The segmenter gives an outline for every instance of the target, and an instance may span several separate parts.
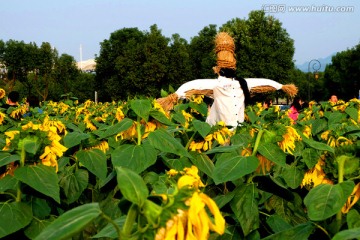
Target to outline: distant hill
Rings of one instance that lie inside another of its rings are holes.
[[[333,53],[333,54],[325,58],[320,58],[315,60],[318,60],[320,62],[321,66],[319,70],[317,71],[322,72],[325,70],[326,65],[327,65],[332,63],[332,57],[337,53]],[[297,66],[295,67],[304,72],[308,72],[309,64],[310,61],[304,63],[300,65],[295,65]],[[310,65],[310,71],[313,71],[312,67]],[[315,63],[313,60],[312,64]],[[318,67],[317,65],[314,67]]]

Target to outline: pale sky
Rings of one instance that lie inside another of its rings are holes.
[[[80,44],[82,48],[82,61],[99,55],[101,41],[109,38],[111,33],[122,28],[136,27],[141,31],[150,31],[150,26],[156,24],[164,36],[169,37],[173,34],[177,33],[188,41],[199,33],[202,29],[210,24],[214,24],[218,27],[234,18],[246,19],[251,11],[263,9],[281,22],[293,40],[295,48],[294,60],[297,65],[315,59],[324,58],[334,53],[351,48],[360,43],[360,0],[354,0],[287,0],[273,0],[269,1],[261,0],[201,0],[60,0],[0,0],[0,39],[6,42],[11,39],[26,42],[24,43],[35,42],[40,46],[42,42],[48,42],[58,50],[59,54],[65,53],[73,56],[78,62],[80,58]]]

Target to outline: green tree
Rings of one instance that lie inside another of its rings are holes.
[[[189,51],[189,45],[185,39],[181,38],[179,34],[173,34],[171,40],[169,52],[169,60],[167,65],[168,69],[168,79],[169,85],[176,89],[182,84],[186,82],[195,78],[194,74],[191,70],[191,63]]]
[[[340,99],[347,100],[359,97],[360,77],[360,44],[359,44],[352,48],[338,53],[332,57],[332,63],[326,67],[324,74],[324,78],[326,88],[328,93],[328,97],[332,94],[336,94]]]
[[[289,36],[286,29],[282,28],[282,23],[272,16],[265,16],[265,11],[252,11],[249,15],[248,19],[233,19],[221,26],[220,30],[228,31],[234,38],[236,47],[235,51],[237,60],[237,73],[244,77],[250,78],[253,77],[258,78],[262,77],[272,79],[282,83],[287,83],[293,81],[289,78],[289,74],[294,68],[293,58],[294,52],[294,42]]]
[[[199,32],[198,36],[193,37],[190,42],[189,49],[189,54],[192,66],[192,71],[194,78],[200,79],[203,78],[214,78],[215,76],[214,72],[212,68],[216,65],[216,57],[214,49],[215,45],[214,40],[217,33],[216,25],[210,25],[205,27]]]
[[[124,28],[111,33],[111,34],[109,39],[100,43],[101,47],[99,56],[96,59],[96,87],[100,101],[110,101],[115,98],[126,99],[130,91],[131,85],[131,81],[142,77],[141,72],[139,68],[144,60],[143,45],[145,38],[144,34],[136,28]]]

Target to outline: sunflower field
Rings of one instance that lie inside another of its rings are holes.
[[[246,107],[246,121],[235,129],[229,129],[220,122],[214,127],[205,122],[208,108],[200,96],[189,101],[178,103],[171,112],[165,112],[155,99],[136,98],[123,102],[96,103],[91,101],[79,104],[75,101],[47,102],[42,103],[42,113],[32,108],[31,116],[23,117],[27,109],[22,106],[0,111],[0,238],[9,239],[185,239],[335,239],[360,239],[360,206],[357,202],[360,196],[359,146],[360,130],[360,101],[356,99],[347,102],[339,101],[335,104],[328,102],[311,103],[299,116],[295,123],[275,105],[265,110],[259,104]]]

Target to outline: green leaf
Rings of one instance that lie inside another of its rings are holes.
[[[163,129],[158,129],[153,132],[152,132],[148,135],[148,139],[151,145],[157,149],[158,149],[163,152],[169,153],[173,153],[180,156],[185,156],[189,158],[191,158],[191,156],[187,151],[184,146],[171,135]]]
[[[235,195],[233,199],[230,204],[232,210],[238,220],[239,221],[245,237],[251,232],[259,227],[259,216],[258,207],[259,209],[258,202],[258,191],[255,184],[246,184],[248,185],[243,185],[237,190]]]
[[[310,148],[305,148],[305,149],[301,151],[301,155],[303,159],[303,160],[306,164],[306,166],[310,169],[314,167],[317,163],[320,156],[318,151],[316,149]]]
[[[308,210],[308,215],[311,220],[316,221],[321,221],[326,219],[336,214],[343,206],[347,200],[348,196],[351,194],[355,184],[351,181],[347,181],[335,185],[327,184],[321,184],[310,190],[304,200],[304,203]]]
[[[288,186],[293,189],[295,189],[299,187],[302,182],[305,173],[303,169],[300,168],[295,165],[290,165],[292,166],[288,166],[283,169],[282,176],[284,179],[287,185]]]
[[[41,233],[53,220],[41,220],[34,218],[33,219],[30,224],[25,230],[24,232],[26,236],[30,239],[33,239]]]
[[[342,113],[337,111],[335,112],[326,112],[326,115],[325,115],[328,119],[328,123],[330,129],[330,125],[338,124],[339,123],[344,119],[346,118],[346,114],[344,113]]]
[[[31,136],[29,135],[23,139],[22,142],[24,148],[26,152],[33,154],[36,154],[41,145],[41,142],[37,136]]]
[[[163,155],[160,156],[163,158],[163,161],[165,164],[169,169],[173,169],[178,171],[182,171],[185,167],[191,167],[192,163],[187,157],[173,158],[169,158]]]
[[[312,135],[315,135],[325,130],[326,130],[327,126],[327,122],[326,120],[322,118],[323,119],[316,119],[312,122],[312,126],[311,131],[312,131]]]
[[[358,120],[358,110],[356,108],[352,107],[347,107],[345,110],[345,111],[353,120],[357,122]]]
[[[313,231],[315,227],[311,222],[306,222],[308,223],[301,224],[291,228],[274,234],[264,238],[261,240],[279,240],[283,239],[290,240],[308,240],[309,237]]]
[[[360,235],[360,227],[359,227],[357,228],[356,228],[344,230],[340,232],[336,233],[332,239],[333,240],[346,240],[359,239]]]
[[[194,102],[189,102],[189,106],[193,109],[194,109],[198,112],[203,115],[206,115],[208,112],[208,106],[203,102],[199,104],[198,104]]]
[[[150,100],[146,99],[137,99],[135,100],[131,100],[130,103],[130,107],[136,114],[138,116],[145,120],[147,122],[149,117],[150,111],[152,107]]]
[[[258,166],[259,161],[256,157],[252,156],[246,157],[240,156],[236,153],[222,153],[219,157],[215,165],[213,173],[213,178],[216,185],[228,181],[232,181],[240,178],[246,175],[255,171]]]
[[[159,111],[151,110],[150,112],[150,116],[152,117],[161,123],[168,126],[173,125],[175,125],[175,123],[171,122],[163,113]]]
[[[32,207],[32,211],[34,216],[39,219],[43,219],[49,216],[51,212],[51,208],[50,207],[45,199],[38,198],[36,197],[32,197],[30,202]]]
[[[212,161],[206,154],[202,153],[195,152],[191,152],[191,153],[193,157],[191,160],[192,163],[202,172],[203,172],[210,177],[212,177],[213,173],[215,167],[213,162]]]
[[[334,149],[328,145],[324,143],[318,142],[314,140],[310,139],[306,137],[301,133],[299,131],[299,134],[302,138],[303,142],[304,142],[310,146],[311,147],[315,149],[323,151],[327,151],[331,153],[334,153]]]
[[[70,148],[76,146],[80,144],[82,140],[88,139],[90,137],[87,133],[77,132],[71,132],[66,134],[63,140],[64,142],[64,146],[68,148]]]
[[[195,118],[192,122],[193,125],[195,130],[199,132],[200,135],[204,138],[208,135],[211,130],[211,126],[208,123],[200,121],[196,119]]]
[[[205,154],[210,155],[208,154],[221,153],[228,153],[233,152],[241,148],[244,145],[232,145],[228,146],[219,146],[211,149],[205,152]]]
[[[107,174],[107,158],[104,152],[99,149],[93,149],[89,150],[81,150],[77,152],[75,156],[79,161],[82,164],[91,172],[99,178],[101,179],[105,179]]]
[[[0,167],[16,161],[19,160],[20,160],[20,155],[16,154],[12,154],[7,152],[0,152]]]
[[[83,169],[79,169],[75,171],[74,172],[70,171],[65,172],[60,178],[59,180],[59,184],[63,191],[67,199],[66,198],[66,203],[70,204],[76,201],[81,195],[86,188],[88,184],[88,180],[89,176],[88,171],[87,171]]]
[[[99,231],[96,235],[92,236],[92,238],[109,238],[113,239],[118,238],[118,234],[112,223],[108,223],[104,228]],[[126,219],[126,215],[125,215],[113,220],[115,224],[121,228],[122,228],[124,224]]]
[[[286,164],[286,154],[281,150],[279,146],[273,143],[267,143],[259,145],[258,149],[259,153],[269,160],[275,163],[280,166],[284,167],[288,166]]]
[[[101,211],[98,203],[88,203],[72,209],[68,211],[61,215],[44,229],[34,240],[57,240],[70,238],[74,235],[79,232],[84,228],[91,222],[101,214]]]
[[[0,238],[4,237],[21,229],[28,225],[31,222],[32,218],[32,211],[30,206],[25,203],[19,202],[13,202],[9,203],[0,203]]]
[[[347,213],[346,217],[346,221],[349,229],[355,228],[359,228],[360,226],[360,215],[356,209],[352,209]]]
[[[100,139],[102,139],[107,138],[118,134],[129,129],[133,124],[133,120],[132,120],[128,118],[124,118],[124,119],[117,123],[108,127],[102,129],[100,130],[94,131],[92,132],[100,137]]]
[[[58,178],[54,167],[52,167],[41,165],[33,165],[21,167],[16,169],[14,173],[14,177],[18,180],[26,184],[43,194],[52,198],[57,202],[60,203],[60,189],[58,183]]]
[[[276,215],[272,215],[266,219],[266,222],[270,227],[274,233],[275,233],[287,230],[293,227],[280,216],[275,214]]]
[[[18,180],[14,177],[9,174],[4,177],[0,179],[0,192],[4,192],[9,189],[14,190],[17,188],[18,184]]]
[[[137,173],[141,173],[156,162],[157,156],[157,150],[147,142],[145,142],[141,145],[133,145],[127,144],[121,145],[114,150],[111,154],[111,161],[115,167],[124,167],[128,168]]]
[[[143,180],[138,174],[131,170],[123,167],[115,167],[117,174],[117,178],[118,186],[125,199],[126,199],[131,202],[136,204],[141,207],[143,205],[149,194],[149,192],[144,181]]]

